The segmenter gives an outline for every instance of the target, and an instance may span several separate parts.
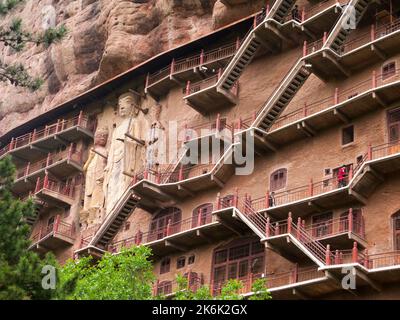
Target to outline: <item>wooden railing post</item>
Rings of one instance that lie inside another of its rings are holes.
[[[267,217],[266,226],[266,231],[265,229],[266,237],[269,238],[270,236],[270,224],[271,226],[270,221],[270,217]]]
[[[311,177],[309,185],[309,196],[313,196],[313,180]]]
[[[36,127],[33,131],[31,139],[31,142],[34,142],[36,139],[37,130]]]
[[[265,207],[267,210],[270,206],[270,192],[268,189],[265,196]]]
[[[15,140],[16,139],[12,138],[9,144],[9,148],[8,151],[10,151],[14,149],[14,146]]]
[[[175,59],[173,58],[171,63],[170,74],[171,76],[175,71]]]
[[[365,256],[364,263],[364,267],[368,269],[369,267],[369,258],[368,249],[365,249]]]
[[[301,219],[299,216],[297,222],[296,237],[297,239],[302,240],[300,239],[301,237],[301,232],[300,232],[302,221],[301,223]]]
[[[47,154],[46,162],[46,166],[47,168],[50,164],[51,157],[51,153],[50,152]]]
[[[372,160],[372,146],[370,142],[368,145],[368,150],[367,154],[368,160]]]
[[[181,181],[183,180],[183,164],[181,164],[180,167],[179,171],[179,175],[178,180]]]
[[[153,292],[153,296],[157,296],[158,294],[159,280],[158,278],[156,282],[154,285]]]
[[[83,115],[83,111],[82,110],[79,112],[78,121],[77,125],[80,126],[82,125]]]
[[[234,204],[234,207],[237,208],[238,208],[239,195],[238,188],[235,188],[234,201],[233,200]]]
[[[58,232],[60,221],[60,215],[57,215],[53,226],[53,232],[56,233]]]
[[[25,172],[25,174],[23,175],[28,176],[30,170],[30,166],[31,164],[32,163],[28,162]]]
[[[358,259],[358,251],[357,242],[355,242],[353,243],[352,256],[352,261],[353,263],[357,263]]]
[[[377,86],[377,79],[376,72],[374,69],[372,72],[372,87],[374,90]]]
[[[204,49],[202,49],[200,55],[200,66],[203,65],[204,61]]]
[[[335,265],[341,264],[340,263],[340,259],[339,250],[336,250],[335,253],[335,262],[334,260]]]
[[[288,234],[291,234],[292,228],[292,214],[293,213],[289,212],[287,220],[287,226],[288,224],[287,228],[288,230],[287,229]]]
[[[303,56],[304,58],[307,54],[307,43],[306,39],[303,43]]]
[[[336,86],[334,96],[334,105],[337,105],[339,102],[339,90]]]
[[[60,129],[60,119],[57,119],[56,129],[56,133],[58,133]]]
[[[323,35],[323,44],[325,44],[327,40],[327,32],[325,31]]]
[[[275,225],[274,231],[274,235],[279,235],[280,234],[279,231],[279,222],[276,222]]]
[[[201,226],[202,225],[201,221],[202,223],[202,213],[201,209],[198,209],[197,223],[197,227]]]
[[[254,16],[253,24],[253,28],[254,30],[257,26],[257,15]]]
[[[49,187],[49,179],[47,171],[44,178],[43,188],[46,189]]]
[[[171,231],[170,228],[171,230],[171,219],[168,219],[166,230],[166,236],[169,236]]]
[[[221,77],[222,73],[222,68],[219,68],[218,73],[217,79],[218,81]]]
[[[353,165],[354,164],[351,164],[349,170],[348,179],[350,184],[351,179],[352,180],[354,172]]]
[[[240,39],[238,36],[236,39],[236,52],[240,47]]]
[[[220,125],[221,127],[220,117],[220,113],[217,114],[216,123],[216,132],[219,132],[221,129]]]
[[[220,210],[221,208],[221,201],[220,192],[217,193],[216,202],[216,206],[217,210]]]
[[[328,244],[326,248],[325,260],[325,264],[328,265],[332,264],[331,263],[331,256],[330,245]]]
[[[251,271],[248,275],[248,287],[247,292],[251,292],[253,279],[253,275]]]
[[[186,95],[189,95],[190,93],[190,85],[191,83],[189,79],[186,84]]]
[[[145,87],[146,89],[149,85],[149,73],[147,73],[145,83]]]
[[[374,41],[376,37],[375,26],[374,24],[371,24],[371,31],[370,29],[371,37],[371,41]]]
[[[71,160],[73,152],[73,143],[71,143],[68,151],[68,160]]]
[[[353,209],[351,208],[349,209],[348,218],[348,230],[346,231],[351,232],[353,231]]]
[[[40,189],[40,177],[38,177],[36,181],[35,193],[37,193]]]
[[[293,271],[293,283],[297,283],[298,281],[298,262],[297,264],[296,262],[295,267]]]
[[[144,171],[144,172],[143,176],[146,181],[148,178],[149,172],[147,167]]]
[[[305,20],[305,9],[303,6],[301,16],[301,21],[304,22]]]

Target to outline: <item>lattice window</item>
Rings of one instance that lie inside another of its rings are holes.
[[[166,273],[170,271],[170,258],[165,258],[161,261],[160,266],[160,274]]]
[[[270,179],[270,191],[275,191],[283,188],[286,186],[287,176],[287,169],[285,168],[281,168],[283,169],[279,169],[272,173]]]
[[[385,80],[395,75],[396,71],[396,64],[393,60],[393,62],[390,62],[382,66],[382,80]]]

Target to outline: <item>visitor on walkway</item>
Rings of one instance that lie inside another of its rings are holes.
[[[271,207],[275,206],[275,201],[274,192],[270,192],[269,197],[269,207]]]
[[[338,181],[338,186],[339,188],[344,187],[347,185],[347,169],[346,165],[341,166],[338,171],[338,177],[337,175]]]
[[[300,14],[299,12],[298,5],[295,5],[293,9],[292,10],[292,19],[297,21],[300,22],[301,22]]]

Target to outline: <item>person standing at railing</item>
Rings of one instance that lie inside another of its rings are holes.
[[[275,206],[275,196],[274,192],[270,192],[269,197],[269,207],[271,207]]]
[[[295,20],[299,22],[301,22],[300,14],[299,12],[298,5],[295,5],[291,12],[292,14],[292,19]]]
[[[344,165],[339,168],[337,177],[338,181],[338,188],[345,187],[347,184],[347,169],[346,165]]]

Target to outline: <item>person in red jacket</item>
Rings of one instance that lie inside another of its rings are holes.
[[[338,181],[338,186],[339,188],[344,187],[347,185],[347,169],[346,165],[343,165],[343,166],[339,168],[337,177]]]

